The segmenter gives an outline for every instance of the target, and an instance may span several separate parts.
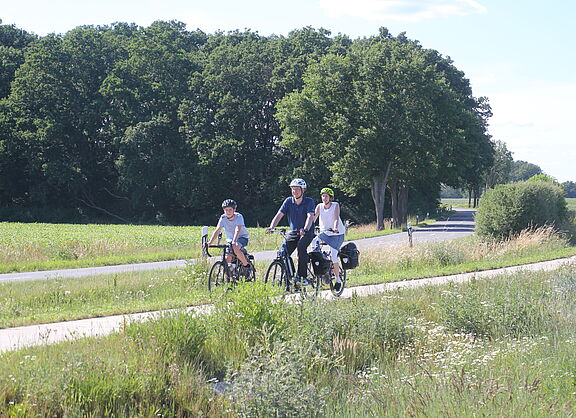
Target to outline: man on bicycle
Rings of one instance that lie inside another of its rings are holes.
[[[283,245],[289,257],[297,247],[298,253],[298,269],[294,284],[296,288],[301,286],[301,281],[307,279],[307,266],[309,257],[307,252],[307,248],[313,239],[313,227],[315,212],[315,203],[312,198],[304,196],[307,186],[305,181],[300,178],[295,178],[290,184],[291,192],[292,196],[285,199],[274,218],[273,218],[267,231],[269,232],[276,227],[285,214],[287,217],[291,232]]]
[[[244,218],[240,213],[236,212],[237,204],[233,199],[227,199],[222,202],[222,208],[224,212],[221,216],[215,229],[207,245],[212,245],[215,239],[223,228],[225,232],[227,242],[231,243],[232,250],[242,264],[246,272],[250,266],[242,249],[248,245],[249,238],[249,234],[244,222]],[[227,262],[232,262],[232,255],[228,253],[227,258]]]

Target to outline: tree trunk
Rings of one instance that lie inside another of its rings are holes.
[[[391,165],[390,161],[384,171],[379,173],[372,178],[372,184],[371,188],[372,196],[375,206],[376,216],[376,221],[377,225],[375,229],[380,230],[384,229],[384,208],[385,196],[387,180],[389,172]]]
[[[390,185],[391,195],[392,217],[394,222],[394,227],[400,227],[406,223],[407,217],[408,188],[403,184],[395,180],[389,182]]]

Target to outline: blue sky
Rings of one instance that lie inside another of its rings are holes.
[[[11,24],[36,34],[63,33],[79,25],[102,25],[120,21],[146,26],[155,20],[178,20],[187,24],[189,31],[199,28],[206,32],[251,29],[263,35],[277,34],[286,35],[289,31],[306,26],[323,27],[335,34],[342,33],[354,38],[377,34],[379,27],[387,27],[394,36],[403,31],[409,38],[418,40],[424,47],[436,49],[444,56],[450,56],[471,82],[475,96],[488,96],[493,110],[489,131],[494,138],[505,142],[516,160],[524,160],[537,164],[547,173],[562,181],[576,181],[576,110],[576,30],[573,22],[576,17],[576,3],[556,0],[545,1],[445,0],[296,0],[289,1],[239,0],[202,1],[192,0],[102,0],[94,1],[72,0],[30,0],[21,2],[11,1],[1,6],[0,17],[4,24]]]

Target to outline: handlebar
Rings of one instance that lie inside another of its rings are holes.
[[[203,249],[203,250],[208,257],[212,257],[212,255],[210,254],[208,249],[211,248],[226,248],[230,246],[230,244],[222,245],[224,244],[212,245],[204,244]]]

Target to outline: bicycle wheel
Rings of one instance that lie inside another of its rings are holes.
[[[222,261],[216,261],[212,266],[209,273],[208,278],[208,289],[210,292],[218,286],[223,285],[226,281],[226,267]]]
[[[282,287],[287,290],[288,288],[287,279],[287,275],[284,266],[282,262],[278,260],[274,260],[270,265],[267,270],[264,279],[264,283],[270,283],[273,285]]]
[[[341,296],[344,290],[346,282],[346,270],[344,270],[339,264],[339,276],[341,280],[341,284],[338,290],[335,287],[336,283],[335,278],[333,271],[330,272],[330,289],[333,295],[338,297]]]

